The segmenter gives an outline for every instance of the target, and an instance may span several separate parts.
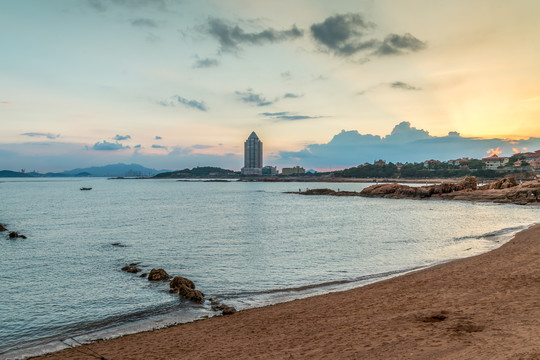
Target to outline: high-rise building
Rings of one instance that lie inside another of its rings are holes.
[[[244,144],[244,166],[242,169],[242,175],[261,175],[263,166],[263,145],[255,132],[252,132]]]

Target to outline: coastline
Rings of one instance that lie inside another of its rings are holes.
[[[92,359],[98,354],[107,359],[167,359],[188,356],[192,358],[352,358],[374,359],[383,358],[427,359],[438,358],[450,359],[469,358],[537,359],[540,355],[540,269],[540,223],[519,233],[510,241],[500,247],[485,254],[453,261],[347,291],[334,293],[243,311],[229,317],[217,317],[154,331],[130,335],[45,355],[35,359]]]

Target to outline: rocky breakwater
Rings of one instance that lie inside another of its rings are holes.
[[[487,185],[479,186],[478,185],[475,177],[468,177],[455,184],[449,183],[443,183],[429,186],[413,187],[396,184],[383,184],[371,186],[361,191],[359,196],[372,197],[395,198],[424,199],[457,200],[464,201],[489,202],[498,203],[510,203],[524,205],[530,204],[535,205],[540,204],[539,200],[540,194],[540,184],[537,180],[519,184],[514,177],[507,177],[499,179]]]
[[[540,205],[540,183],[536,180],[531,181],[520,184],[514,177],[507,177],[499,179],[487,185],[478,186],[476,177],[467,177],[456,183],[443,183],[434,185],[415,187],[393,183],[388,183],[373,185],[364,189],[360,192],[342,191],[336,191],[329,189],[313,189],[296,193],[303,195],[357,196],[379,198],[404,199],[427,199],[468,201],[502,203],[509,203],[523,205]]]

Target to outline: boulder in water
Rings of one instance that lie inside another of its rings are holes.
[[[195,284],[190,280],[186,278],[180,276],[176,276],[171,280],[170,284],[170,288],[178,292],[178,290],[181,286],[185,286],[192,289],[195,289]]]
[[[236,309],[234,307],[225,305],[223,308],[222,313],[224,315],[231,315],[235,313],[236,313]]]
[[[130,273],[137,273],[141,271],[142,270],[135,265],[137,265],[136,263],[132,263],[132,264],[124,266],[121,270]]]
[[[192,301],[196,303],[200,303],[200,304],[204,303],[204,295],[201,291],[190,288],[183,284],[178,287],[178,292],[180,297],[187,300]]]
[[[0,232],[8,231],[7,230],[7,229],[4,224],[0,224]]]
[[[167,281],[172,277],[163,269],[152,269],[149,274],[148,276],[148,280],[151,281]]]

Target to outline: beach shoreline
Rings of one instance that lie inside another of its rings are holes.
[[[231,316],[217,317],[157,330],[130,335],[48,354],[34,359],[93,359],[98,354],[106,359],[169,359],[186,357],[213,359],[236,358],[294,358],[431,359],[435,358],[448,359],[474,358],[485,359],[540,359],[540,282],[540,223],[518,233],[512,240],[494,250],[477,256],[452,261],[354,289],[239,312]]]

